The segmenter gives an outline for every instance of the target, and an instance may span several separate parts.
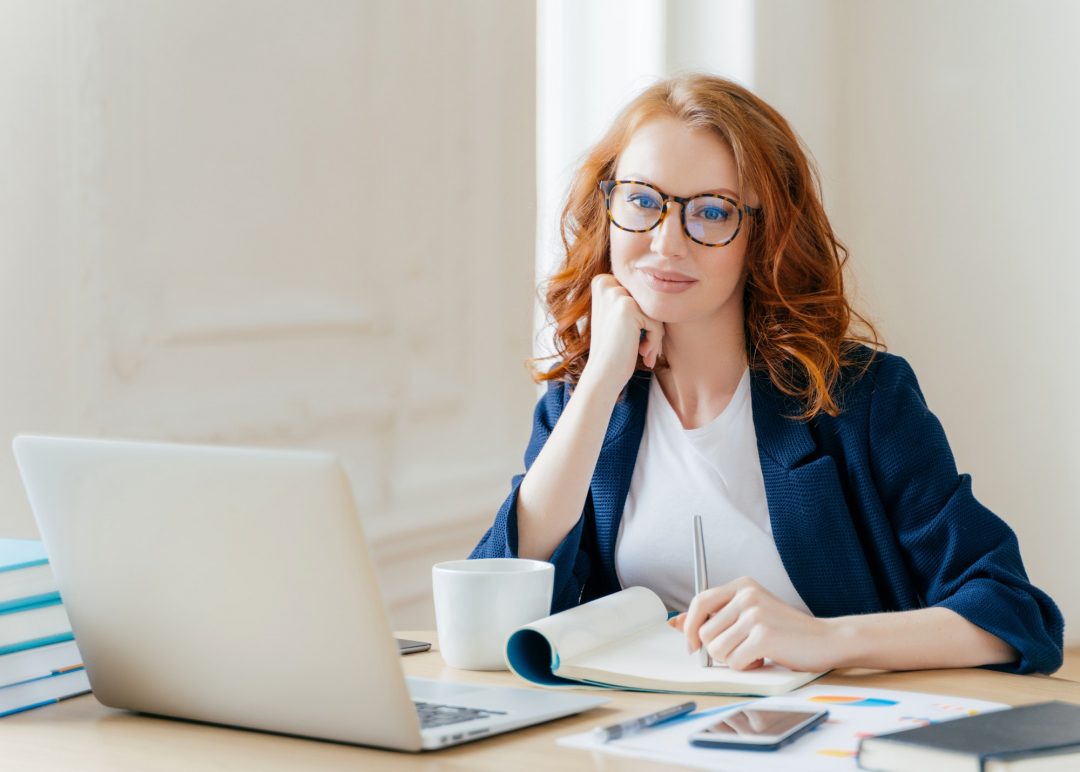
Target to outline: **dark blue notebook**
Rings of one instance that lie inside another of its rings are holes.
[[[1022,770],[1026,768],[1073,770],[1080,769],[1080,705],[1057,701],[992,712],[864,739],[860,744],[858,760],[860,768],[885,772],[950,772],[957,770],[976,772],[996,772],[1000,770]]]

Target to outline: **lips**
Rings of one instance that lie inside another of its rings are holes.
[[[691,277],[681,273],[650,268],[638,268],[645,280],[646,284],[655,290],[667,293],[675,293],[684,291],[696,284],[697,280]]]
[[[664,281],[674,281],[691,282],[696,280],[694,278],[677,272],[667,271],[651,268],[641,268],[642,271]]]

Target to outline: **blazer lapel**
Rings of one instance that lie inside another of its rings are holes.
[[[827,617],[881,610],[880,600],[850,515],[835,461],[831,456],[818,456],[816,443],[807,422],[787,417],[800,412],[794,402],[774,388],[766,373],[752,372],[752,411],[774,540],[786,570],[796,590],[815,616]]]
[[[628,494],[645,423],[651,373],[639,370],[630,380],[623,397],[615,406],[591,482],[590,491],[596,529],[597,546],[604,576],[611,593],[619,589],[614,559],[615,545],[624,504]]]

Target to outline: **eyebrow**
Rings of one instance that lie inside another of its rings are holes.
[[[729,189],[722,187],[715,187],[685,196],[683,198],[692,198],[696,196],[705,195],[713,193],[722,193],[736,198],[740,198],[739,194]],[[631,179],[646,183],[660,189],[660,187],[650,180],[646,175],[642,175],[632,172],[627,172],[626,174],[618,177],[617,179]]]

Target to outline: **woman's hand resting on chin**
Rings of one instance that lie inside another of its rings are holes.
[[[600,274],[591,281],[590,349],[588,360],[581,379],[594,379],[614,391],[621,391],[634,372],[639,353],[647,367],[653,368],[662,351],[664,324],[646,316],[631,295],[612,274]]]

